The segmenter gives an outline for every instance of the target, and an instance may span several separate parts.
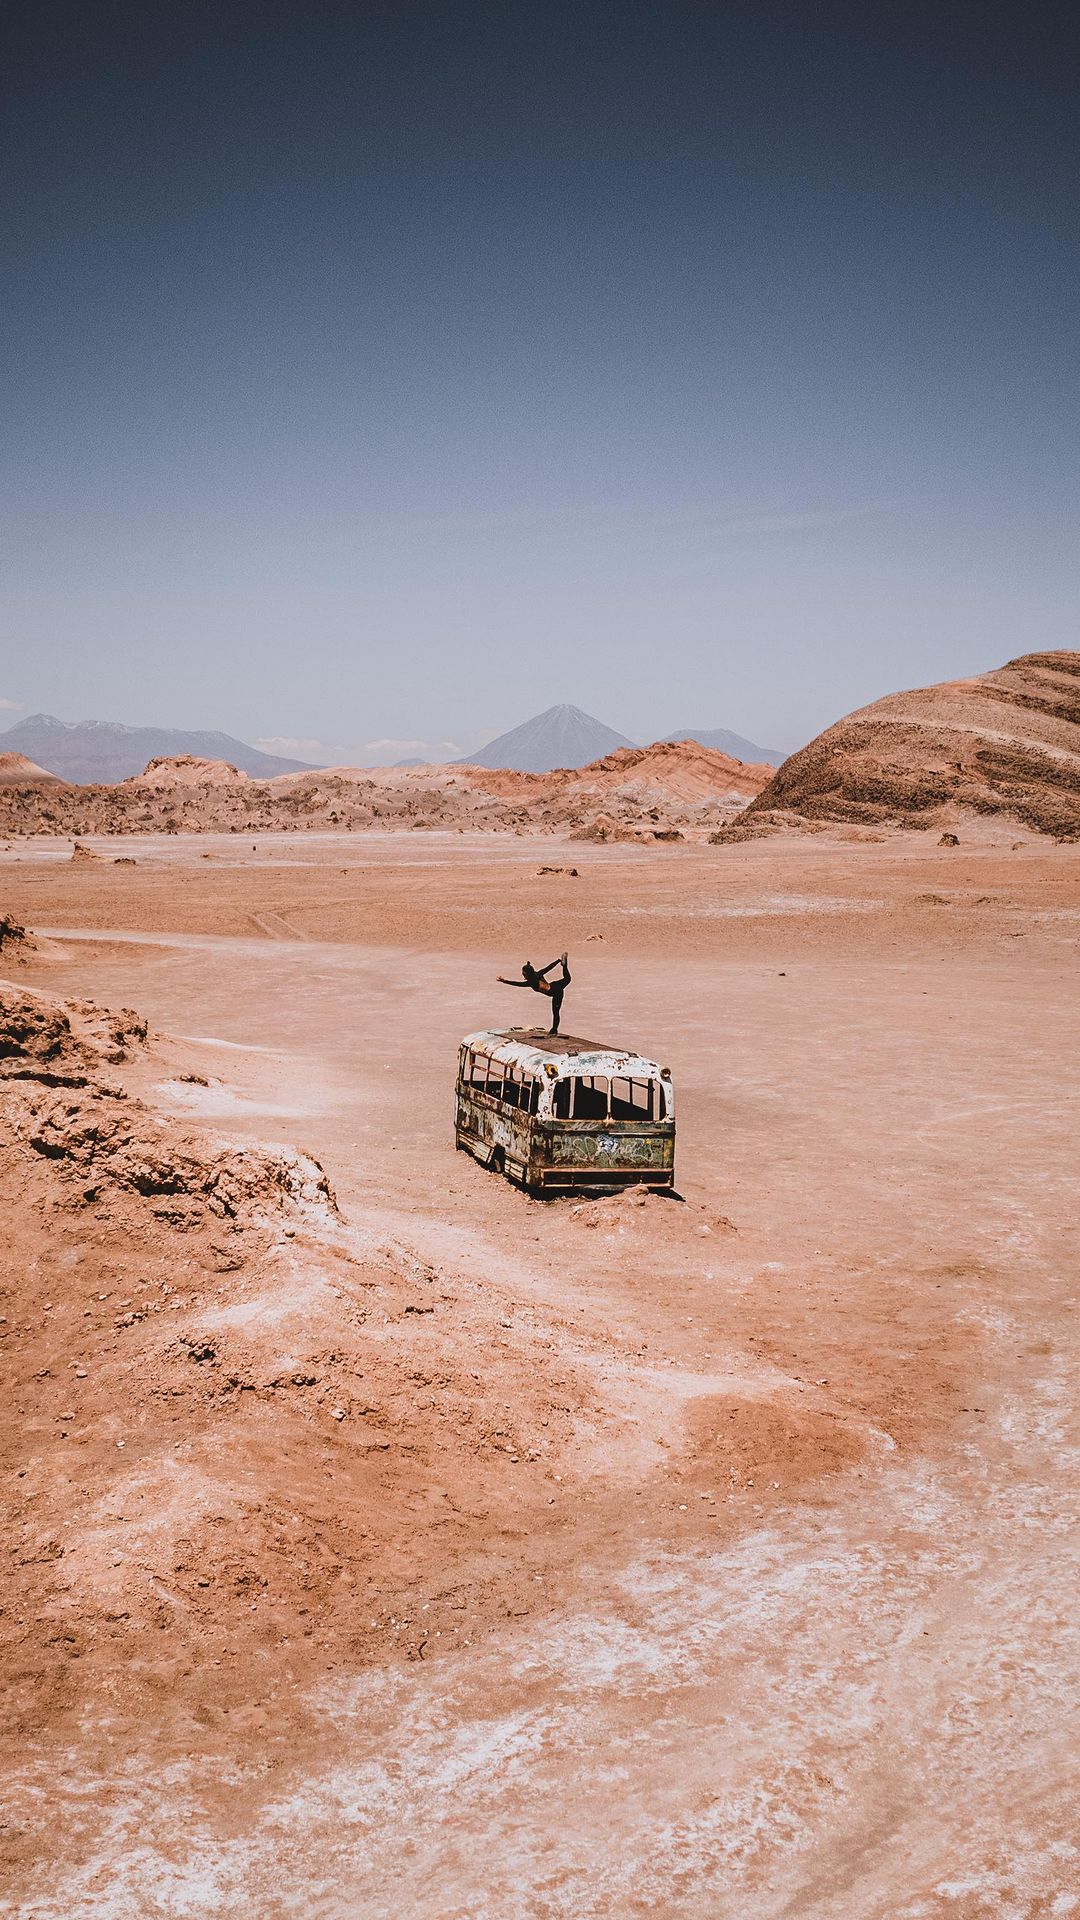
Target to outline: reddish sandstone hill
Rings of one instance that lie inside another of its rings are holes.
[[[546,774],[520,774],[508,771],[462,766],[460,774],[485,790],[507,795],[520,792],[531,799],[601,795],[649,805],[725,803],[736,804],[758,793],[771,777],[772,767],[745,763],[689,740],[678,742],[657,742],[646,747],[617,749],[580,769],[560,768]]]
[[[890,695],[844,718],[786,761],[741,816],[734,831],[766,826],[780,815],[808,820],[927,826],[949,823],[965,813],[1007,817],[1060,838],[1080,838],[1080,652],[1062,651],[1024,655],[985,675]]]
[[[221,759],[212,759],[190,755],[156,757],[150,760],[142,773],[129,777],[123,784],[136,788],[187,787],[212,787],[249,784],[250,776],[231,763]]]
[[[575,783],[580,792],[611,788],[626,796],[653,801],[661,799],[694,803],[712,801],[730,802],[761,791],[771,777],[772,768],[764,763],[745,762],[689,739],[676,742],[658,742],[648,747],[618,750],[579,772]]]
[[[19,786],[25,784],[59,786],[64,784],[60,777],[49,772],[19,752],[0,752],[0,786]]]

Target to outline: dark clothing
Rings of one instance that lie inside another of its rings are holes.
[[[528,962],[523,969],[524,978],[519,981],[512,981],[500,976],[500,983],[515,986],[527,987],[550,998],[552,1003],[552,1022],[550,1030],[554,1035],[559,1032],[561,1009],[565,989],[571,982],[571,976],[565,957],[549,963],[543,970],[536,970]],[[562,977],[554,982],[547,982],[546,975],[558,966],[562,967]]]
[[[552,1000],[552,1022],[550,1031],[554,1034],[559,1032],[561,1009],[565,988],[571,983],[571,976],[565,957],[559,962],[553,962],[538,975],[534,986],[534,990],[547,994]],[[550,983],[543,977],[560,963],[562,967],[562,978]]]

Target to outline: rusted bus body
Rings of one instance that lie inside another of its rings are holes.
[[[674,1091],[668,1071],[639,1055],[539,1029],[514,1029],[503,1032],[484,1031],[467,1036],[459,1050],[455,1125],[457,1146],[534,1193],[638,1185],[666,1189],[674,1186]]]

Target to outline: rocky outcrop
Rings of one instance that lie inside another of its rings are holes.
[[[49,1162],[74,1186],[73,1201],[102,1203],[111,1192],[141,1195],[161,1221],[180,1228],[217,1220],[244,1226],[259,1224],[284,1211],[307,1207],[336,1214],[336,1201],[325,1173],[315,1160],[296,1152],[236,1146],[208,1134],[191,1132],[130,1097],[106,1069],[123,1065],[148,1042],[147,1022],[129,1008],[116,1013],[87,1002],[60,1002],[46,995],[0,985],[0,1138]]]
[[[1002,816],[1063,840],[1080,837],[1080,652],[1026,654],[985,675],[891,695],[847,716],[785,762],[737,821],[735,829],[767,829],[770,824],[834,821],[924,827],[944,826],[964,814]]]
[[[137,788],[244,786],[250,785],[250,776],[228,761],[189,755],[153,757],[142,772],[131,777],[122,784]]]

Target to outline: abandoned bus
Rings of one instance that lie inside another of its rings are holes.
[[[669,1072],[643,1057],[586,1040],[536,1029],[512,1029],[505,1032],[479,1032],[467,1037],[460,1046],[456,1106],[456,1145],[533,1193],[632,1185],[671,1189],[674,1183],[674,1092]]]

